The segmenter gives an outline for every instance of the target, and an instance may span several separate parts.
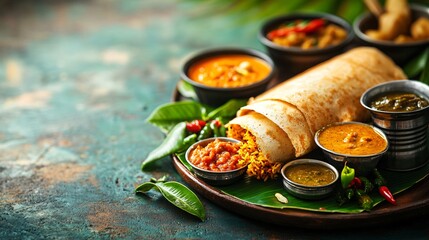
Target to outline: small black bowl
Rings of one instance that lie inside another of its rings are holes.
[[[254,97],[264,92],[267,88],[270,82],[276,79],[278,75],[277,70],[273,61],[268,55],[257,50],[244,48],[230,48],[227,47],[223,48],[216,48],[203,50],[194,54],[186,60],[181,70],[181,79],[193,86],[194,89],[199,101],[204,104],[212,106],[219,106],[232,99],[247,99],[251,97]],[[261,80],[246,86],[225,88],[208,86],[197,82],[193,80],[188,76],[188,72],[192,65],[204,59],[224,55],[245,55],[257,58],[268,64],[271,68],[271,70],[267,77]]]
[[[417,42],[400,43],[400,44],[388,41],[375,40],[369,37],[365,33],[366,31],[372,29],[378,29],[378,21],[375,15],[368,13],[364,13],[355,20],[353,24],[353,28],[358,40],[360,45],[375,47],[377,48],[393,59],[394,62],[399,65],[403,65],[409,61],[412,57],[417,55],[421,52],[425,50],[429,45],[429,40],[415,41]],[[417,5],[410,5],[412,20],[413,21],[420,17],[424,17],[429,18],[429,8]]]
[[[269,20],[263,24],[258,36],[259,40],[266,48],[269,54],[276,64],[282,77],[291,77],[311,67],[342,53],[354,38],[354,36],[351,25],[341,18],[334,15],[323,13],[295,13],[274,18]],[[290,47],[282,46],[273,42],[266,37],[269,32],[277,28],[284,23],[299,19],[308,20],[316,19],[319,18],[323,18],[329,23],[331,23],[341,27],[347,32],[347,37],[341,43],[323,48],[302,49],[299,47]]]

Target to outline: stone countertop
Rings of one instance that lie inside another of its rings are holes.
[[[169,158],[164,158],[154,172],[140,172],[141,161],[165,138],[159,130],[145,122],[149,114],[159,105],[170,101],[179,76],[179,68],[184,57],[198,49],[217,46],[239,46],[263,50],[256,37],[260,23],[243,24],[235,17],[217,15],[202,17],[198,14],[199,6],[195,1],[155,0],[139,1],[135,0],[119,1],[108,0],[76,1],[23,1],[0,1],[0,4],[0,235],[0,239],[31,239],[48,238],[80,239],[84,238],[99,239],[109,238],[176,239],[281,239],[285,238],[336,239],[354,238],[359,239],[429,239],[428,217],[386,228],[377,228],[341,231],[319,231],[272,225],[244,218],[228,211],[201,197],[207,213],[207,220],[203,222],[171,205],[159,193],[152,191],[145,195],[135,195],[133,191],[137,184],[168,174],[172,180],[184,182],[174,169]]]

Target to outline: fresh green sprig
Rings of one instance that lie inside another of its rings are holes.
[[[171,203],[177,207],[199,218],[204,221],[206,217],[205,209],[202,203],[196,194],[188,188],[182,184],[178,182],[172,181],[167,181],[167,177],[165,176],[157,180],[153,178],[148,182],[146,182],[138,186],[135,190],[136,193],[145,193],[153,189],[158,191]]]
[[[247,100],[240,99],[233,99],[221,106],[214,109],[194,101],[184,101],[165,104],[155,109],[151,114],[146,121],[158,127],[161,131],[165,133],[166,137],[162,143],[150,153],[142,163],[141,168],[144,171],[150,165],[158,160],[175,153],[180,153],[186,150],[190,143],[196,139],[192,137],[189,141],[185,141],[189,134],[186,130],[186,123],[196,119],[201,119],[207,121],[217,119],[221,119],[225,122],[234,117],[239,109],[247,103]]]
[[[410,78],[408,79],[418,80],[424,83],[429,85],[429,47],[427,47],[423,52],[414,58],[404,66],[404,70],[405,74]]]

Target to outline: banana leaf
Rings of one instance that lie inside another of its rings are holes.
[[[280,209],[298,209],[317,212],[336,213],[360,213],[364,211],[358,204],[357,201],[351,201],[340,206],[336,201],[333,195],[321,200],[305,200],[297,198],[289,194],[283,187],[281,179],[271,180],[264,182],[253,178],[245,177],[241,180],[231,185],[225,186],[218,186],[217,188],[226,194],[245,202],[269,208]],[[400,172],[388,171],[380,169],[381,173],[387,181],[390,190],[395,195],[408,189],[417,183],[429,176],[429,164],[426,164],[425,166],[416,170],[405,172]],[[373,201],[375,206],[386,200],[377,193],[379,192],[375,190],[369,194]],[[280,193],[288,199],[288,203],[285,204],[277,200],[275,193]],[[183,155],[178,155],[179,160],[186,166],[189,171],[192,171],[190,166],[187,162]]]

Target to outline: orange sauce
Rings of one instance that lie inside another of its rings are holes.
[[[262,80],[270,74],[271,68],[266,62],[261,59],[255,57],[244,55],[222,55],[200,60],[191,66],[188,72],[188,76],[193,80],[202,84],[213,87],[226,88],[242,87]]]
[[[379,153],[386,149],[387,145],[387,141],[378,133],[372,128],[368,126],[360,124],[351,123],[351,124],[336,125],[328,127],[320,133],[318,140],[321,145],[326,148],[334,152],[343,154],[352,155],[370,155]]]

